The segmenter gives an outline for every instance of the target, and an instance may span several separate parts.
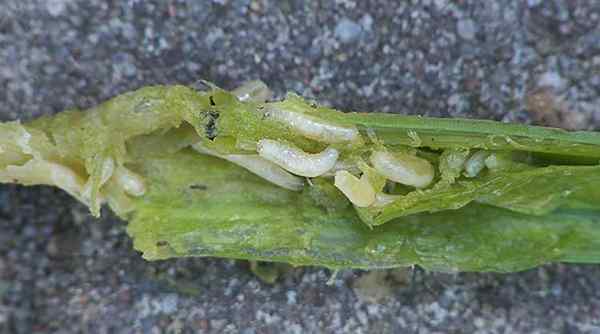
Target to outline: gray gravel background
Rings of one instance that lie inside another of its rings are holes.
[[[74,107],[86,108],[123,92],[150,84],[167,83],[192,84],[202,77],[230,89],[248,79],[264,79],[279,96],[289,89],[341,109],[492,119],[510,122],[538,123],[574,129],[599,129],[600,121],[600,1],[442,1],[303,1],[281,0],[147,1],[1,0],[0,5],[0,120],[28,119]],[[49,188],[0,185],[0,333],[90,332],[95,333],[165,332],[256,333],[441,333],[445,332],[516,333],[600,333],[600,265],[551,265],[517,274],[443,274],[409,270],[370,275],[356,271],[341,272],[332,285],[326,285],[330,272],[316,268],[298,268],[285,273],[275,285],[264,284],[249,272],[247,263],[215,259],[189,259],[147,263],[133,250],[123,223],[106,211],[100,222],[90,217],[85,208],[61,192]],[[362,287],[369,280],[381,280],[379,292]]]

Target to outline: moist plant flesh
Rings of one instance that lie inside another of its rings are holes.
[[[190,256],[211,256],[343,268],[386,268],[418,264],[431,270],[456,271],[517,271],[550,262],[600,263],[600,132],[577,132],[480,120],[442,119],[375,113],[344,113],[289,94],[282,101],[266,101],[271,95],[264,83],[252,82],[230,92],[208,83],[204,92],[183,86],[154,86],[123,94],[87,111],[72,110],[27,122],[0,123],[0,183],[41,184],[57,186],[87,205],[96,217],[105,204],[126,221],[135,247],[148,260]]]

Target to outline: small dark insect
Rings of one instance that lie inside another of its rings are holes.
[[[208,119],[206,122],[205,129],[205,133],[207,138],[212,141],[217,136],[218,132],[216,126],[216,122],[218,119],[220,115],[217,111],[209,111],[209,112],[205,114]]]
[[[189,186],[190,189],[195,190],[206,190],[209,188],[205,185],[201,184],[193,184]]]

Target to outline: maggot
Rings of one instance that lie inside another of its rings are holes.
[[[360,179],[347,171],[343,170],[335,173],[334,185],[349,199],[351,203],[358,207],[369,207],[375,200],[375,192],[368,180],[366,176],[361,177]]]
[[[146,187],[143,178],[139,175],[135,173],[123,166],[119,166],[115,168],[113,176],[114,176],[116,181],[126,193],[132,196],[138,197],[143,195],[146,191]]]
[[[294,174],[307,177],[315,177],[320,176],[327,172],[333,168],[339,156],[339,152],[333,148],[328,148],[319,153],[313,154],[308,153],[298,148],[288,144],[269,139],[263,139],[258,142],[257,147],[258,154],[265,159],[270,161],[278,165],[288,171]]]
[[[302,178],[293,175],[277,165],[255,154],[244,155],[240,154],[227,155],[218,153],[205,147],[199,143],[191,146],[200,153],[217,157],[229,161],[272,183],[284,188],[296,191],[301,190],[304,186],[304,182]]]
[[[424,159],[405,153],[397,153],[393,154],[386,151],[374,151],[371,156],[370,159],[373,166],[378,172],[390,180],[403,184],[420,188],[426,187],[432,182],[434,175],[434,169],[430,162]]]
[[[253,80],[245,83],[241,86],[233,90],[232,93],[237,97],[239,101],[246,102],[246,101],[253,102],[264,102],[272,98],[272,92],[264,82],[260,80]]]
[[[476,177],[486,166],[486,162],[485,164],[486,159],[489,155],[489,153],[485,151],[478,151],[471,156],[465,163],[465,176],[471,178]]]
[[[356,127],[352,126],[343,126],[332,123],[304,113],[285,110],[275,105],[268,105],[265,110],[265,116],[277,121],[285,124],[295,131],[307,138],[326,143],[333,143],[356,142],[361,140],[360,134]]]

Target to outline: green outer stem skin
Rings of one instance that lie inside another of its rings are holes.
[[[266,103],[275,107],[311,115],[334,124],[357,126],[363,133],[363,137],[367,139],[366,132],[373,130],[378,140],[388,146],[403,145],[436,149],[451,148],[476,148],[494,150],[527,151],[537,153],[540,157],[550,161],[557,159],[577,164],[597,164],[600,160],[600,132],[569,132],[561,129],[540,127],[517,124],[510,124],[487,120],[430,118],[426,117],[379,113],[340,112],[335,109],[317,106],[294,94],[289,94],[284,101]],[[248,114],[253,114],[252,110],[260,109],[260,104],[245,103],[244,107]],[[265,123],[264,117],[257,117],[249,121],[256,124]],[[269,127],[262,131],[270,135]],[[231,109],[240,109],[239,106],[231,106]],[[294,140],[289,136],[281,139]],[[224,111],[229,108],[226,104]]]
[[[362,224],[350,207],[328,212],[318,206],[307,195],[282,190],[265,182],[237,167],[212,158],[188,152],[180,152],[173,155],[144,161],[143,171],[153,186],[149,193],[136,203],[136,212],[127,230],[133,236],[136,249],[143,251],[145,258],[151,260],[189,256],[211,256],[244,259],[287,262],[296,265],[319,265],[331,268],[358,268],[365,269],[399,267],[417,264],[429,269],[441,271],[481,271],[512,272],[555,261],[600,263],[600,216],[597,211],[562,211],[543,216],[530,216],[484,205],[472,204],[458,210],[450,210],[432,214],[418,214],[394,220],[388,224],[371,229]],[[190,190],[190,184],[202,184],[202,189]],[[224,189],[223,180],[230,180]]]
[[[469,181],[460,181],[447,188],[406,197],[402,200],[393,203],[381,210],[377,208],[365,208],[361,209],[365,221],[370,220],[369,225],[380,225],[386,223],[396,217],[409,215],[419,212],[431,212],[455,209],[473,201],[513,210],[522,213],[540,216],[550,213],[558,208],[572,208],[599,209],[600,195],[597,188],[600,183],[600,166],[551,166],[543,168],[534,168],[519,172],[515,171],[501,172]],[[371,215],[364,215],[369,211]]]
[[[66,154],[77,154],[79,158],[88,159],[102,149],[114,150],[114,141],[124,140],[137,135],[147,134],[158,129],[176,126],[183,121],[189,122],[201,134],[204,130],[206,113],[213,111],[221,114],[217,122],[218,133],[227,136],[247,136],[253,139],[263,136],[289,140],[301,146],[311,145],[285,127],[277,127],[277,123],[266,120],[256,111],[263,105],[251,102],[240,102],[228,92],[216,88],[208,93],[197,92],[187,86],[149,86],[118,96],[85,113],[62,113],[50,118],[40,118],[29,125],[55,134],[59,144]],[[478,148],[494,150],[519,150],[543,153],[548,157],[557,157],[579,163],[596,164],[600,161],[600,132],[569,132],[559,129],[502,123],[485,120],[446,119],[376,113],[343,113],[330,108],[315,107],[296,95],[291,94],[286,101],[267,104],[286,106],[336,123],[358,126],[361,130],[372,129],[386,145],[423,146],[433,148]],[[211,95],[218,105],[213,108],[208,100]],[[86,145],[90,141],[99,141],[98,145]],[[416,143],[413,133],[417,135],[420,143]]]
[[[421,141],[421,146],[435,148],[478,148],[494,150],[518,150],[572,156],[586,157],[597,163],[600,159],[600,132],[570,132],[560,129],[503,123],[486,120],[458,119],[449,119],[374,113],[347,113],[339,116],[346,121],[362,127],[374,129],[377,135],[387,145],[414,145],[414,140],[407,132],[412,131],[416,132]]]

